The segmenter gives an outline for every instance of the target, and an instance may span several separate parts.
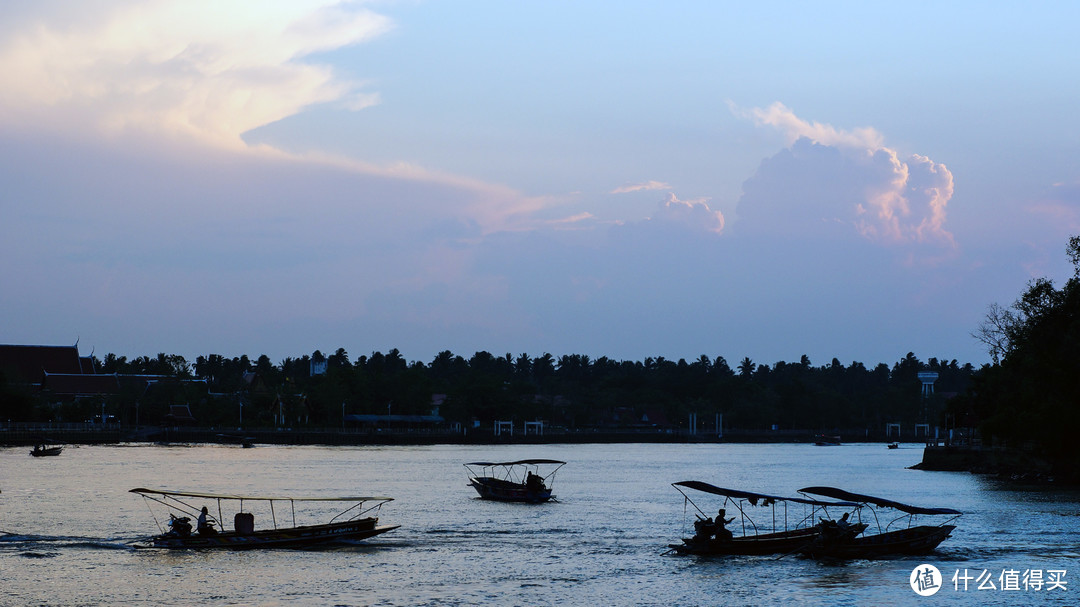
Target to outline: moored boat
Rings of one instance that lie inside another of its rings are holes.
[[[508,462],[472,462],[464,464],[469,473],[469,485],[474,488],[482,499],[512,502],[541,503],[555,498],[551,486],[556,473],[566,462],[549,459],[527,459]]]
[[[881,557],[899,555],[917,555],[930,553],[949,537],[956,526],[950,523],[963,514],[959,511],[949,508],[926,508],[906,504],[883,498],[854,493],[831,487],[806,487],[800,493],[850,501],[858,504],[860,513],[864,508],[873,514],[878,533],[864,534],[854,537],[835,537],[823,536],[817,541],[805,547],[802,552],[809,556],[848,559]],[[920,515],[931,516],[945,516],[950,517],[938,525],[915,525],[915,517]],[[896,510],[903,513],[882,527],[876,508]],[[893,525],[907,518],[907,524],[904,528],[891,529]]]
[[[179,549],[200,548],[248,549],[255,548],[292,548],[359,541],[396,529],[400,525],[378,525],[377,514],[383,505],[393,499],[388,497],[320,497],[254,496],[174,491],[137,488],[129,491],[167,508],[169,516],[168,531],[159,525],[160,533],[148,539],[147,547]],[[297,524],[297,505],[313,508],[334,502],[345,504],[344,509],[334,508],[336,512],[327,522],[311,524]],[[256,529],[254,515],[249,509],[253,503],[267,506],[272,525]],[[289,525],[279,524],[274,504],[289,504],[291,520]],[[200,512],[191,502],[208,500],[217,505],[217,517],[209,516],[205,505]],[[228,529],[220,522],[225,511],[233,512],[233,528]],[[198,521],[196,528],[191,527],[193,515]]]
[[[669,548],[677,554],[706,556],[787,554],[794,553],[816,541],[822,532],[823,523],[817,522],[820,514],[828,515],[828,508],[841,509],[857,508],[858,504],[853,502],[835,502],[799,497],[784,497],[723,488],[699,481],[682,481],[671,484],[684,496],[684,504],[692,505],[695,511],[695,536],[682,539],[682,544],[670,544]],[[721,497],[723,501],[715,519],[709,517],[686,493],[686,489]],[[748,511],[750,506],[771,507],[771,513],[760,525]],[[727,507],[734,507],[739,514],[739,534],[732,533],[727,527],[736,517],[726,518]],[[864,529],[866,525],[852,525],[844,529],[844,533],[856,534]]]

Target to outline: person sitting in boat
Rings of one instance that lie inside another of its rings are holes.
[[[543,491],[545,488],[543,481],[541,477],[529,471],[527,474],[525,484],[528,491]]]
[[[844,513],[839,520],[825,519],[827,518],[821,517],[820,519],[822,527],[833,530],[843,530],[850,527],[849,513]]]
[[[725,518],[726,513],[726,509],[719,509],[714,526],[715,528],[714,534],[717,540],[722,541],[730,541],[734,538],[732,532],[726,528],[726,524],[733,521],[735,517]]]
[[[212,535],[218,533],[214,526],[214,519],[209,515],[207,506],[203,506],[197,521],[197,530],[200,535]]]

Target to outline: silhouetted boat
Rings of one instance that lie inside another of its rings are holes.
[[[218,434],[217,436],[222,439],[223,442],[230,443],[238,443],[244,448],[253,448],[255,445],[255,439],[252,437],[248,437],[240,435],[226,434]]]
[[[483,499],[513,502],[539,503],[553,499],[551,484],[556,473],[566,462],[548,459],[527,459],[509,462],[474,462],[463,464],[469,470],[469,485],[473,487]],[[541,468],[547,473],[541,475]],[[473,467],[481,469],[478,473]]]
[[[682,481],[671,484],[683,495],[685,501],[696,509],[695,536],[682,539],[682,544],[670,544],[669,548],[678,554],[710,556],[721,555],[757,555],[794,553],[816,541],[822,533],[823,523],[817,522],[819,512],[828,515],[827,508],[857,508],[859,504],[852,502],[829,502],[809,498],[776,496],[722,488],[700,481]],[[734,506],[740,514],[741,533],[714,537],[716,523],[683,490],[688,489],[723,497],[723,509],[718,510],[717,519],[725,518],[727,506]],[[761,528],[747,512],[748,506],[772,507],[771,525]],[[803,514],[789,524],[789,507],[795,504],[802,506]],[[866,525],[851,525],[846,532],[853,535],[865,529]],[[782,506],[778,523],[778,505]]]
[[[54,456],[60,455],[64,448],[62,445],[50,446],[43,444],[37,444],[29,453],[30,455],[35,457]]]
[[[803,553],[813,557],[851,558],[870,558],[895,555],[913,555],[930,553],[948,537],[957,526],[949,524],[963,514],[959,511],[948,508],[924,508],[877,497],[853,493],[830,487],[809,487],[800,490],[800,493],[856,502],[861,510],[865,508],[873,513],[878,533],[853,537],[832,537],[824,536],[818,541],[806,547]],[[940,525],[912,525],[917,515],[950,516]],[[875,507],[896,510],[904,513],[882,527]],[[892,525],[906,518],[907,526],[901,529],[889,530]]]
[[[166,507],[169,512],[168,530],[159,527],[161,533],[148,539],[148,547],[177,549],[200,548],[249,549],[256,548],[294,548],[362,540],[396,529],[399,525],[378,525],[378,519],[374,514],[393,497],[271,497],[172,491],[137,488],[129,491]],[[192,529],[191,516],[198,517],[200,511],[189,503],[196,500],[210,500],[216,503],[220,518],[224,501],[234,507],[234,529],[228,530],[214,518],[208,519],[208,528],[204,530]],[[296,506],[327,502],[340,502],[352,504],[325,523],[310,525],[296,525]],[[272,527],[255,529],[253,513],[244,511],[244,502],[269,502]],[[279,526],[273,506],[274,502],[288,502],[292,518],[290,526]]]

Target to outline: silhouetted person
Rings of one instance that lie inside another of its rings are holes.
[[[209,535],[216,534],[217,532],[212,523],[213,519],[209,516],[207,507],[203,506],[197,521],[197,530],[200,535]]]
[[[714,533],[717,540],[722,541],[730,541],[734,538],[732,532],[726,528],[726,524],[734,520],[734,517],[725,519],[726,512],[724,508],[719,510],[714,525],[715,529]]]

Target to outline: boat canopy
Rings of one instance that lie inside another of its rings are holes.
[[[471,462],[464,465],[469,466],[494,467],[501,466],[506,467],[520,465],[564,465],[567,463],[562,461],[549,459],[527,459],[509,462]]]
[[[251,500],[266,501],[346,501],[353,502],[376,501],[393,501],[394,498],[382,496],[345,496],[335,497],[313,496],[300,497],[294,496],[253,496],[196,492],[189,492],[135,488],[129,492],[147,496],[183,497],[207,499],[238,500],[247,501]]]
[[[797,497],[784,497],[722,488],[700,481],[691,481],[672,482],[676,488],[683,487],[734,499],[745,499],[754,503],[767,500],[774,502],[782,501],[828,507],[856,507],[860,504],[852,501],[828,502],[814,499]]]
[[[837,488],[816,486],[799,489],[800,493],[816,495],[866,504],[871,504],[878,507],[891,508],[910,514],[923,515],[962,515],[960,511],[948,508],[926,508],[913,506],[882,498],[849,492]]]

